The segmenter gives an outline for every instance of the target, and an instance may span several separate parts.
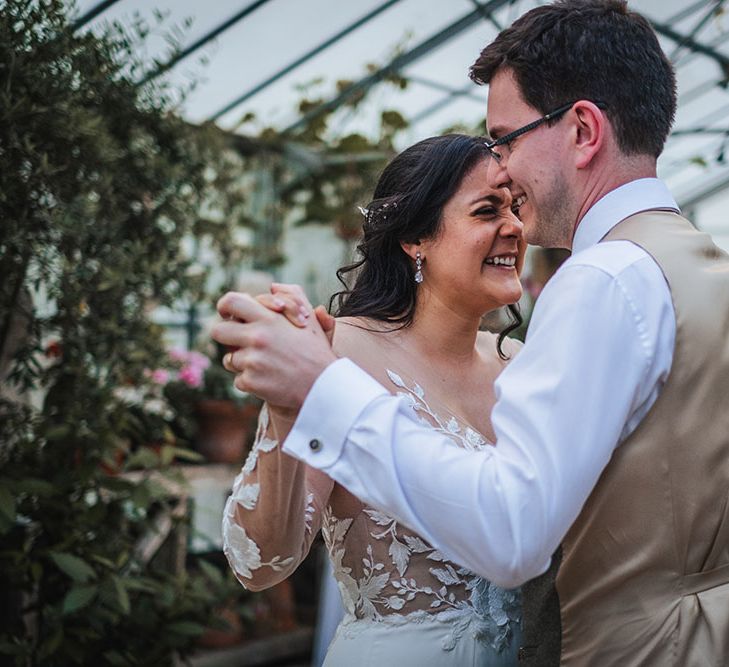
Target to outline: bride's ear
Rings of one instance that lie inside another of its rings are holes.
[[[404,252],[415,262],[417,252],[423,253],[423,247],[420,242],[414,243],[409,243],[401,242],[400,245]]]

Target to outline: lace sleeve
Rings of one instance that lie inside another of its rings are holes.
[[[307,554],[314,538],[320,529],[322,513],[334,484],[329,477],[282,452],[272,434],[267,408],[265,404],[260,414],[255,442],[240,473],[235,480],[231,495],[225,505],[222,530],[224,552],[233,571],[244,586],[252,590],[262,590],[279,582],[292,573]]]

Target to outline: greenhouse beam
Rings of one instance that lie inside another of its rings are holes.
[[[483,18],[487,20],[493,24],[496,29],[500,32],[504,28],[496,19],[491,12],[486,9],[478,0],[471,0],[472,4],[481,12]]]
[[[134,85],[140,86],[156,78],[173,67],[180,61],[184,59],[237,23],[248,16],[256,10],[271,0],[257,0],[246,7],[215,28],[204,35],[188,47],[184,49],[174,56],[168,61],[159,65],[156,69],[148,73]]]
[[[446,93],[450,96],[467,97],[478,103],[482,103],[485,101],[480,97],[472,93],[473,86],[470,85],[460,89],[456,89],[436,81],[416,76],[410,76],[406,79],[411,83],[422,85]]]
[[[371,75],[347,87],[337,96],[311,110],[283,131],[285,133],[291,132],[304,126],[310,121],[322,114],[335,109],[356,94],[365,92],[388,76],[397,72],[448,41],[482,19],[482,10],[494,11],[511,0],[491,0],[489,2],[467,14],[404,54],[397,57],[387,65]]]
[[[401,0],[388,0],[381,5],[345,28],[327,40],[252,88],[227,104],[211,116],[209,120],[214,121],[260,92],[267,87],[303,64],[366,23]]]
[[[99,3],[72,23],[72,30],[75,32],[92,20],[97,16],[102,13],[108,8],[115,4],[119,0],[105,0]]]
[[[459,90],[454,90],[448,95],[442,98],[414,116],[409,121],[411,125],[416,124],[452,103],[459,97],[464,97],[475,98],[471,93],[472,83]],[[485,109],[485,100],[477,100],[483,104]]]
[[[722,71],[724,80],[729,80],[729,58],[718,51],[687,36],[679,33],[669,26],[655,21],[651,20],[651,24],[656,32],[691,50],[693,52],[702,54],[716,61],[719,65]]]
[[[702,16],[687,35],[687,39],[694,39],[702,28],[703,28],[710,19],[716,15],[718,11],[724,3],[724,0],[715,0],[713,6],[710,6],[708,11]],[[684,42],[677,44],[673,51],[669,56],[669,60],[675,63],[678,57],[685,46]]]

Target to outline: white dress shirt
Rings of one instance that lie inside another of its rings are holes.
[[[572,254],[544,289],[534,310],[525,346],[495,382],[497,400],[491,418],[497,445],[477,453],[456,447],[448,438],[420,425],[405,401],[393,395],[346,358],[331,364],[316,381],[284,446],[284,451],[323,471],[369,505],[388,511],[449,557],[503,587],[514,587],[546,571],[553,553],[582,508],[617,445],[629,435],[655,401],[670,371],[675,337],[675,319],[669,288],[658,265],[644,250],[626,240],[598,243],[618,222],[632,214],[649,209],[679,209],[665,185],[657,179],[639,179],[608,193],[589,210],[576,229]]]

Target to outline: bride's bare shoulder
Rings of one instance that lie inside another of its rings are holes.
[[[368,318],[358,317],[338,317],[336,321],[333,343],[333,347],[336,353],[343,356],[357,357],[364,349],[382,344],[381,335],[383,331],[382,324]]]

